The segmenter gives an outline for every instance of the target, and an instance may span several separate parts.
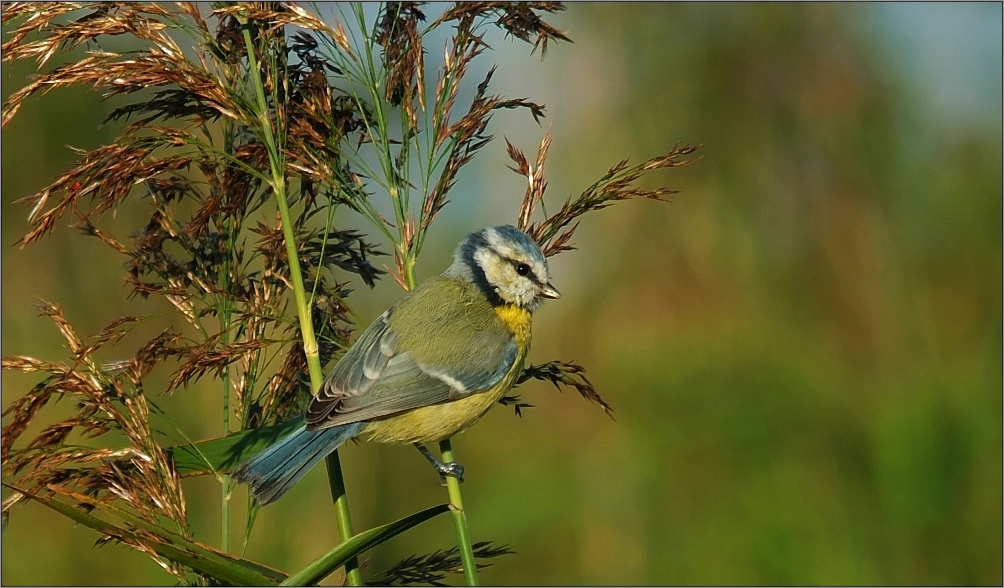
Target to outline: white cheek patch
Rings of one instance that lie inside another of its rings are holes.
[[[497,269],[498,261],[490,250],[482,248],[475,251],[473,257],[485,274],[485,276],[490,285],[497,287],[500,277]]]
[[[483,248],[478,248],[474,253],[473,257],[478,263],[482,268],[484,268],[491,256],[490,252]]]

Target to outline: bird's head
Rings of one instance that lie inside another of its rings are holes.
[[[453,263],[444,274],[465,279],[477,285],[494,304],[512,304],[533,310],[546,298],[556,299],[561,295],[549,282],[550,277],[546,259],[536,242],[524,232],[510,225],[484,228],[467,236],[457,247]]]

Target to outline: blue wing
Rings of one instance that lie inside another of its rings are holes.
[[[421,359],[416,359],[411,352],[399,349],[399,336],[390,325],[394,308],[387,311],[371,324],[328,376],[322,388],[309,405],[306,418],[309,428],[316,429],[373,419],[424,406],[460,399],[492,388],[513,368],[518,356],[517,344],[510,331],[499,325],[495,328],[474,328],[465,318],[465,308],[459,304],[457,309],[438,309],[441,316],[426,317],[432,344],[425,346],[426,352]],[[436,352],[435,340],[438,336],[461,337],[460,343],[465,351],[476,347],[478,361],[457,361],[454,355]]]

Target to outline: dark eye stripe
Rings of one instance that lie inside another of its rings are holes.
[[[527,277],[537,285],[544,288],[544,283],[536,274],[531,264],[518,260],[514,259],[502,254],[501,252],[486,241],[485,241],[483,246],[490,250],[497,257],[506,261],[511,264],[518,273],[518,266],[526,264],[530,271],[523,277]],[[474,263],[472,249],[471,256],[471,263]]]
[[[507,262],[511,263],[518,274],[528,278],[539,286],[543,287],[543,283],[533,270],[532,266],[521,261],[512,259],[507,257],[503,257]],[[528,268],[527,274],[521,274],[519,271],[519,266],[524,265]]]

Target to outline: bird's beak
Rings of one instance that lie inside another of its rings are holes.
[[[549,299],[557,299],[561,297],[560,292],[555,289],[549,282],[542,288],[541,293],[542,296]]]

